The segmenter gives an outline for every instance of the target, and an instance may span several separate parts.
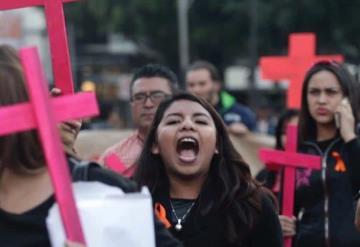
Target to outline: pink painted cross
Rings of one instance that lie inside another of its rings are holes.
[[[322,60],[332,60],[342,62],[343,60],[342,55],[317,56],[315,53],[316,51],[316,36],[312,33],[298,33],[289,35],[289,43],[290,45],[288,57],[262,57],[260,60],[260,64],[262,76],[263,79],[276,80],[289,80],[290,82],[287,98],[287,108],[292,108],[299,109],[301,105],[301,90],[304,77],[307,71],[313,63]]]
[[[296,168],[302,168],[315,169],[319,170],[321,167],[321,157],[319,156],[309,155],[297,153],[297,126],[293,126],[289,125],[287,129],[287,139],[285,151],[274,150],[268,149],[261,149],[259,155],[260,158],[266,165],[271,164],[272,167],[277,166],[275,165],[284,167],[284,181],[283,185],[282,208],[282,214],[291,217],[293,216],[294,203],[295,183],[295,176]],[[285,238],[285,247],[291,247],[292,238]]]
[[[7,10],[27,7],[36,6],[44,6],[48,29],[52,61],[52,65],[54,76],[55,84],[57,88],[61,89],[64,94],[70,94],[74,93],[73,79],[69,52],[64,14],[63,3],[73,2],[78,0],[0,0],[0,10]]]
[[[0,135],[3,135],[38,128],[40,138],[54,189],[57,202],[59,206],[66,235],[69,240],[81,243],[85,243],[85,241],[73,196],[69,171],[56,123],[60,121],[93,116],[98,114],[98,109],[95,95],[88,93],[58,97],[54,99],[50,99],[40,62],[40,60],[35,48],[25,48],[20,51],[20,57],[23,65],[30,101],[29,103],[23,103],[15,105],[0,107]],[[56,118],[53,113],[55,111]]]

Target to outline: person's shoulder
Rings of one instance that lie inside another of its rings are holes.
[[[253,130],[256,128],[256,114],[248,107],[237,102],[235,102],[231,108],[223,115],[225,116],[231,114],[240,116],[241,120],[248,128],[248,129],[252,131]]]
[[[235,102],[231,108],[230,110],[242,113],[243,114],[251,115],[251,116],[256,114],[249,108],[249,107],[242,104],[238,102]]]
[[[258,202],[259,208],[259,213],[257,219],[257,224],[261,224],[264,223],[264,219],[266,222],[270,216],[271,219],[273,216],[278,214],[278,208],[279,210],[277,198],[275,196],[271,191],[271,190],[263,186],[262,186],[257,189],[256,196]]]
[[[83,171],[80,180],[89,181],[95,181],[103,183],[107,185],[113,186],[117,187],[121,189],[125,192],[133,192],[138,190],[136,183],[110,170],[99,165],[98,163],[85,161],[81,161],[73,157],[69,157],[68,159],[74,180],[74,173],[76,167],[82,167]]]
[[[120,149],[123,144],[123,142],[126,140],[123,140],[119,142],[115,144],[114,144],[105,150],[100,156],[98,160],[98,161],[100,164],[101,165],[105,165],[105,161],[106,157],[107,157],[112,154],[117,152],[115,151],[119,149]]]
[[[345,143],[346,142],[342,142],[342,145],[346,148],[355,149],[359,150],[360,148],[360,137],[358,136],[356,136],[356,137],[349,141]]]
[[[134,134],[131,134],[131,135],[114,144],[107,149],[104,153],[112,153],[116,152],[115,153],[119,150],[125,145],[128,143],[133,141],[135,137]]]
[[[104,165],[105,161],[105,158],[110,155],[115,154],[119,156],[121,156],[122,152],[124,152],[124,147],[129,146],[129,144],[134,142],[135,140],[136,142],[137,134],[136,132],[135,132],[118,142],[114,144],[108,148],[101,154],[99,159],[98,162],[102,165]]]
[[[253,232],[252,231],[251,238],[252,246],[256,247],[269,246],[279,247],[283,246],[282,233],[280,223],[278,217],[277,208],[276,203],[272,197],[268,192],[262,192],[261,195],[261,211]]]
[[[261,209],[264,214],[268,213],[277,212],[278,208],[277,200],[276,197],[269,193],[272,193],[266,189],[269,192],[263,192],[261,196]]]
[[[120,175],[106,168],[104,168],[99,165],[92,165],[89,167],[88,180],[91,181],[96,181],[101,182],[108,185],[117,187],[121,188],[124,192],[133,192],[138,190],[135,182],[131,181],[131,180]]]

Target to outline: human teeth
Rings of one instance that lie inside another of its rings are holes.
[[[195,143],[196,141],[192,138],[184,138],[180,141],[185,142],[191,142]]]

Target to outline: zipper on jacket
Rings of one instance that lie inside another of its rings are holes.
[[[329,225],[330,224],[329,205],[329,195],[327,183],[326,169],[327,167],[327,157],[329,153],[332,148],[340,139],[341,138],[338,138],[331,143],[329,145],[325,150],[323,153],[316,143],[308,142],[304,143],[314,147],[315,147],[321,156],[322,164],[321,169],[321,175],[324,193],[324,217],[325,215],[324,222],[324,231],[325,245],[326,247],[330,247]]]

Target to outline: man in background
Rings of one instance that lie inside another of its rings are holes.
[[[218,71],[214,65],[206,61],[196,61],[187,69],[186,76],[186,87],[187,91],[203,98],[213,105],[222,117],[227,126],[230,133],[236,135],[242,135],[254,130],[256,127],[256,118],[254,113],[247,107],[237,102],[235,98],[224,90],[221,90],[221,80]]]
[[[136,162],[142,150],[144,141],[158,107],[161,102],[174,94],[178,88],[178,80],[174,72],[164,66],[156,64],[148,64],[136,70],[130,84],[130,103],[133,121],[137,129],[127,138],[107,149],[103,155],[101,155],[99,162],[127,177],[131,177],[136,167]],[[117,162],[109,162],[114,161],[119,160],[118,165],[124,167],[115,167]]]

